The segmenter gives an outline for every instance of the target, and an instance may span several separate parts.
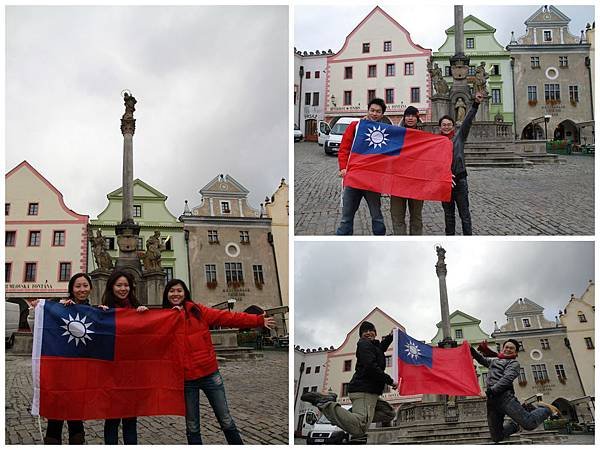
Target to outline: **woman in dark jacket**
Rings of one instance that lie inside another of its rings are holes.
[[[377,335],[374,325],[366,320],[359,327],[359,339],[356,352],[357,361],[354,374],[348,386],[348,395],[352,403],[352,412],[342,408],[340,404],[336,402],[337,394],[329,394],[325,395],[314,392],[307,392],[302,395],[300,399],[314,405],[331,421],[350,434],[354,443],[366,443],[366,433],[371,422],[376,421],[391,421],[394,417],[393,407],[378,397],[383,393],[385,386],[389,385],[396,390],[397,384],[385,371],[386,366],[385,352],[393,340],[392,334],[383,337],[381,342],[375,339]]]
[[[75,304],[89,305],[89,295],[92,289],[92,282],[89,276],[85,273],[77,273],[70,278],[68,285],[68,297],[59,302],[67,306]],[[62,443],[62,433],[64,421],[55,419],[48,419],[48,422],[44,444],[59,445]],[[83,421],[79,420],[67,420],[69,439],[69,444],[77,445],[81,445],[85,443],[85,437]]]
[[[259,315],[226,311],[210,308],[193,302],[186,284],[182,280],[172,279],[166,284],[163,295],[163,308],[176,308],[185,312],[184,390],[186,414],[186,432],[188,444],[202,444],[200,426],[199,395],[200,389],[204,392],[212,408],[224,434],[228,444],[244,444],[234,421],[229,411],[222,377],[219,371],[215,351],[211,340],[210,327],[217,326],[248,328],[261,327],[274,328],[275,320],[264,315]]]

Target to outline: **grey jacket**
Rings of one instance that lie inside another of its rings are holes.
[[[494,395],[498,395],[510,390],[514,393],[513,382],[519,375],[520,371],[520,363],[515,359],[486,358],[473,349],[472,350],[472,355],[475,360],[484,366],[489,368],[486,381],[486,386],[491,390]]]
[[[466,177],[467,175],[464,152],[464,148],[472,123],[477,112],[480,104],[474,101],[471,107],[465,117],[460,127],[456,132],[452,140],[453,142],[453,158],[451,168],[452,173],[456,179],[460,179]]]

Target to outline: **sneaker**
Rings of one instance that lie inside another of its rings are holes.
[[[536,403],[540,406],[545,407],[550,410],[552,414],[551,417],[554,418],[559,418],[561,415],[560,410],[553,405],[551,404],[540,401]]]
[[[349,442],[350,445],[366,445],[367,443],[367,434],[360,436],[351,436],[351,438]]]
[[[306,392],[301,395],[301,400],[313,404],[311,405],[319,407],[319,406],[329,402],[335,402],[337,398],[337,394],[333,393],[324,395],[316,392]]]

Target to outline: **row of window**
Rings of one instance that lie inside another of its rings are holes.
[[[244,283],[244,272],[242,263],[234,262],[230,262],[228,263],[224,263],[225,276],[227,284],[234,283]],[[205,276],[207,284],[217,283],[217,264],[205,264]],[[252,267],[254,282],[257,284],[264,285],[264,274],[262,265],[253,265]]]
[[[534,381],[545,381],[549,380],[548,370],[547,372],[546,364],[542,363],[543,364],[531,364],[531,370]],[[558,379],[566,380],[567,378],[565,369],[563,364],[555,364],[555,371]],[[527,378],[525,368],[521,366],[518,381],[520,383],[527,383]]]
[[[396,63],[386,63],[385,66],[385,77],[391,77],[396,75]],[[414,62],[405,62],[404,65],[404,76],[410,76],[414,75]],[[367,76],[369,78],[377,78],[377,64],[372,65],[368,65]],[[344,79],[353,79],[353,66],[345,66],[344,69]]]
[[[218,230],[208,230],[207,233],[208,239],[208,243],[211,244],[218,244],[219,242],[219,237]],[[250,240],[249,231],[245,230],[240,230],[239,233],[240,243],[245,244],[249,244]]]
[[[540,341],[541,348],[545,350],[549,350],[550,348],[549,340],[546,338],[541,338]],[[594,349],[593,341],[591,337],[587,337],[583,339],[585,339],[586,347],[589,349]],[[518,351],[521,352],[525,351],[525,349],[522,341],[519,341],[519,346]],[[587,322],[585,316],[582,312],[581,315],[578,315],[580,322]],[[496,344],[498,352],[500,350],[500,343]],[[529,321],[529,319],[523,319],[523,321]],[[461,331],[461,336],[462,338],[462,333],[461,329],[456,331]],[[458,333],[456,338],[459,338]]]
[[[24,266],[23,279],[22,277],[23,282],[37,282],[38,262],[26,262]],[[58,276],[57,281],[62,282],[68,282],[71,276],[71,272],[72,264],[69,262],[59,262],[58,267]],[[5,262],[5,282],[10,283],[13,275],[13,262]]]
[[[568,56],[559,56],[558,59],[558,63],[559,67],[565,68],[569,66],[568,60]],[[531,67],[534,68],[540,68],[540,57],[538,56],[532,56],[530,57]]]
[[[35,202],[31,202],[33,203],[28,203],[27,215],[34,216],[38,215],[39,211],[39,203]],[[142,205],[133,205],[133,217],[142,217]],[[10,216],[11,203],[5,203],[5,216]]]
[[[320,77],[320,71],[314,71],[314,77],[315,79],[319,79]],[[311,79],[311,72],[309,71],[308,70],[305,74],[305,78],[307,79]]]
[[[395,103],[396,96],[394,88],[386,88],[384,91],[384,99],[387,104],[391,104]],[[420,103],[420,87],[411,87],[410,90],[410,103]],[[352,91],[344,91],[343,100],[343,104],[346,106],[352,105]],[[367,102],[371,101],[374,98],[376,98],[376,89],[368,89],[367,92]]]
[[[370,53],[371,47],[371,43],[369,42],[364,42],[366,43],[362,43],[362,54],[366,54]],[[391,52],[392,50],[392,41],[384,41],[383,44],[383,51],[386,52]]]
[[[26,262],[24,267],[23,278],[22,277],[23,282],[37,282],[38,262]],[[57,281],[62,282],[68,282],[71,276],[72,268],[72,262],[59,262],[58,269],[58,276]],[[5,282],[10,284],[13,274],[13,262],[5,262]],[[173,267],[165,267],[164,269],[167,282],[174,277]]]
[[[314,374],[316,374],[320,373],[320,370],[321,366],[317,365],[314,370]],[[309,366],[307,366],[305,370],[306,375],[311,374],[311,367]]]
[[[560,84],[556,83],[551,83],[549,84],[544,84],[544,97],[546,101],[551,100],[561,100],[560,89]],[[569,97],[570,102],[579,102],[579,91],[577,85],[568,85]],[[531,85],[527,87],[528,101],[538,101],[538,90],[536,85]]]
[[[41,246],[41,240],[42,234],[40,230],[29,230],[28,235],[27,246],[32,247],[37,247]],[[66,234],[65,230],[53,230],[52,246],[65,246],[66,238]],[[5,247],[12,247],[16,246],[16,231],[5,231]]]

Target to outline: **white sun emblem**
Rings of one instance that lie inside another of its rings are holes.
[[[366,133],[367,137],[366,139],[369,143],[369,147],[374,145],[374,148],[381,147],[384,145],[387,145],[387,139],[388,133],[385,133],[386,129],[381,127],[381,124],[377,128],[373,127]]]
[[[95,332],[88,329],[92,325],[91,321],[86,323],[87,317],[85,316],[79,317],[78,313],[74,319],[69,313],[69,320],[62,318],[66,325],[60,327],[66,330],[61,336],[69,336],[68,343],[75,339],[75,344],[77,347],[80,341],[85,345],[86,345],[85,339],[92,340],[89,335]]]
[[[413,359],[417,359],[422,355],[418,346],[412,341],[411,341],[405,345],[406,349],[407,356],[411,357]]]

